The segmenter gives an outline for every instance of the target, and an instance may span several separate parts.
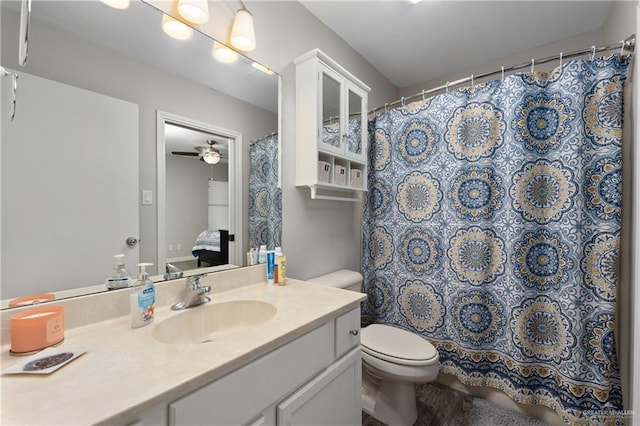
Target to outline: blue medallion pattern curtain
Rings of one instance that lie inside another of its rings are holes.
[[[444,94],[376,115],[369,123],[370,151],[368,194],[364,212],[363,263],[364,287],[369,299],[363,305],[363,323],[386,323],[419,333],[438,348],[442,372],[455,375],[466,385],[499,388],[517,402],[550,407],[568,423],[622,421],[606,414],[623,408],[614,331],[616,327],[616,296],[621,220],[621,181],[622,89],[629,61],[616,56],[571,61],[549,73],[520,74]]]
[[[249,204],[248,220],[249,224],[249,247],[258,247],[265,244],[269,250],[281,245],[281,230],[282,224],[281,217],[282,205],[281,190],[278,186],[278,136],[272,136],[257,141],[251,144],[250,149]]]

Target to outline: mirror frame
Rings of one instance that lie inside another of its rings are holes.
[[[229,249],[238,266],[244,266],[242,255],[242,243],[245,237],[242,227],[243,220],[242,201],[243,197],[242,190],[242,133],[215,125],[157,109],[156,120],[157,130],[156,134],[157,158],[156,170],[157,190],[157,266],[159,276],[165,270],[166,260],[166,160],[165,127],[167,123],[191,128],[205,132],[214,133],[229,138],[229,148],[230,160],[228,166],[229,193],[233,195],[230,205],[232,214],[229,215],[229,233],[234,235],[233,247]]]

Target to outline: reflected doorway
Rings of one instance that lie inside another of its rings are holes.
[[[167,262],[184,270],[227,264],[241,265],[234,243],[241,233],[239,216],[240,180],[236,176],[239,172],[236,148],[241,137],[239,133],[208,124],[166,113],[159,112],[158,123],[158,271],[162,273]]]

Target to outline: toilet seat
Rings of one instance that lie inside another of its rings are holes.
[[[432,344],[418,335],[399,328],[381,324],[373,324],[361,330],[361,348],[363,352],[373,357],[395,364],[411,366],[426,366],[434,364],[438,362],[438,352]]]

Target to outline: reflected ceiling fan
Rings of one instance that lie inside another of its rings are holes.
[[[220,152],[220,149],[214,147],[214,145],[220,144],[214,140],[207,140],[207,145],[194,147],[195,152],[174,151],[170,152],[174,155],[194,157],[198,157],[202,160],[208,164],[217,164],[223,157]]]

